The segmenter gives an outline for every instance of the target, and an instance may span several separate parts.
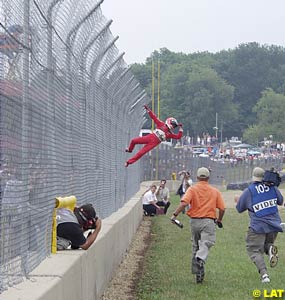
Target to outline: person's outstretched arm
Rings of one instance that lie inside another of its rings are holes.
[[[79,247],[82,248],[84,250],[86,250],[93,244],[97,237],[101,229],[101,220],[99,219],[97,219],[96,223],[96,227],[94,231],[90,234],[86,240],[86,242],[82,245]]]
[[[168,138],[178,139],[182,138],[183,132],[182,124],[179,124],[179,132],[177,134],[171,133],[166,137]]]
[[[151,110],[147,105],[144,105],[144,107],[152,120],[153,120],[156,125],[156,126],[160,126],[161,125],[165,123],[163,122],[159,119],[157,117]]]

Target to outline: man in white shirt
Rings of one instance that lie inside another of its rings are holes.
[[[155,194],[157,187],[154,183],[147,192],[145,192],[142,198],[143,210],[144,208],[144,214],[147,215],[154,216],[156,213],[156,209],[159,208],[160,208],[157,204],[157,199]]]

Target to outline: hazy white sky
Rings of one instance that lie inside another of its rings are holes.
[[[106,18],[113,20],[111,30],[114,36],[120,37],[116,44],[119,50],[126,53],[124,59],[129,64],[137,62],[144,63],[146,58],[155,50],[165,47],[175,52],[191,53],[201,51],[217,52],[223,49],[235,48],[241,43],[251,42],[255,41],[261,44],[272,44],[285,46],[285,0],[104,0],[101,6],[102,11]]]

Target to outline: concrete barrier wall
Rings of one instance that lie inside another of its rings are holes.
[[[120,209],[109,217],[102,221],[102,229],[96,241],[87,251],[81,250],[70,250],[62,251],[52,255],[46,259],[34,270],[29,275],[29,279],[3,292],[0,296],[0,300],[99,300],[108,283],[111,279],[112,275],[123,259],[129,247],[133,237],[137,229],[141,222],[143,215],[140,196],[152,182],[145,182],[141,184],[140,191]],[[180,181],[168,181],[167,185],[171,191],[176,190],[179,185]]]

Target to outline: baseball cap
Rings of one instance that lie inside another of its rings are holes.
[[[200,178],[208,178],[210,176],[210,172],[209,172],[208,168],[202,167],[198,169],[197,172],[197,177]]]
[[[84,212],[86,217],[87,217],[88,221],[90,219],[94,219],[96,217],[96,213],[94,208],[92,204],[84,204],[86,205],[82,205],[80,208],[81,210],[82,208]]]
[[[253,169],[252,176],[252,181],[255,181],[262,182],[263,178],[265,172],[264,169],[260,168],[261,167],[257,167]]]

